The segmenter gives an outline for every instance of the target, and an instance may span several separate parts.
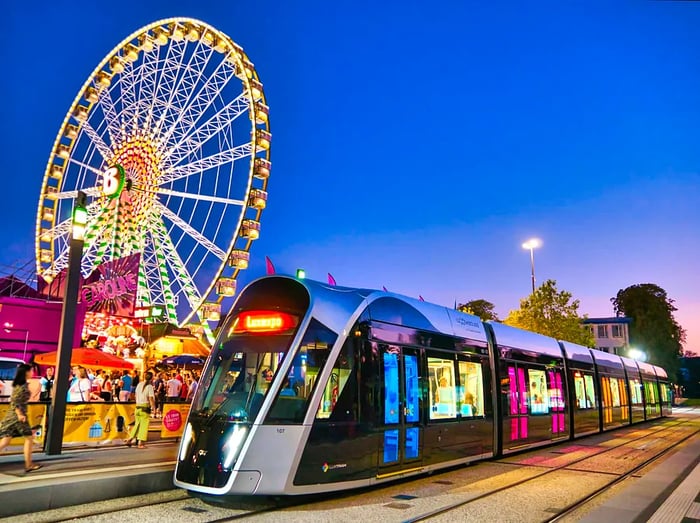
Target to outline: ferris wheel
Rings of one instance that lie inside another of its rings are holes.
[[[261,212],[266,206],[270,159],[269,110],[257,71],[242,49],[226,35],[204,22],[187,18],[172,18],[153,23],[128,36],[100,62],[78,93],[61,126],[48,161],[39,201],[36,228],[36,262],[38,275],[51,282],[67,265],[73,203],[79,191],[86,193],[88,221],[80,272],[86,277],[102,263],[140,252],[137,292],[138,306],[160,305],[165,309],[168,321],[181,325],[194,321],[195,314],[201,323],[218,319],[223,298],[234,294],[238,271],[247,268],[251,243],[259,237]]]

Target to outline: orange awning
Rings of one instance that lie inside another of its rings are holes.
[[[95,370],[100,369],[119,370],[123,369],[132,370],[135,366],[130,362],[125,360],[117,356],[109,354],[97,349],[80,347],[82,348],[72,348],[71,365],[81,365]],[[34,360],[37,364],[45,366],[55,366],[57,363],[57,351],[37,355]]]

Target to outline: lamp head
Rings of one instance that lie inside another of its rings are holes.
[[[522,244],[522,248],[529,250],[532,249],[538,248],[542,245],[542,241],[540,239],[536,238],[531,238]]]

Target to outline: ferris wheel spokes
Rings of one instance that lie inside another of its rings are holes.
[[[191,199],[199,201],[205,201],[215,203],[221,203],[229,205],[236,205],[241,206],[245,205],[245,202],[241,200],[207,195],[197,195],[190,193],[181,192],[159,187],[155,192],[158,194],[169,196],[174,196]]]
[[[161,185],[195,174],[199,174],[209,169],[215,168],[252,155],[252,141],[224,151],[219,152],[184,165],[179,165],[171,167],[164,172],[160,179]]]
[[[168,208],[160,202],[156,200],[155,208],[160,211],[161,215],[167,218],[184,232],[188,234],[191,238],[195,240],[217,257],[220,261],[226,261],[226,253],[215,244]]]
[[[167,152],[163,159],[165,165],[170,166],[176,165],[185,158],[197,152],[208,140],[224,131],[242,114],[249,110],[249,101],[247,96],[243,93],[223,107],[206,121],[201,123],[201,127],[196,127],[199,122],[199,116],[189,130],[181,137],[179,141],[172,146],[168,148]]]

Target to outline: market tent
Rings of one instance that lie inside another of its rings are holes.
[[[163,360],[162,364],[179,367],[182,366],[184,367],[189,366],[202,366],[205,364],[206,358],[197,356],[190,354],[182,354],[175,356],[169,357]]]
[[[109,354],[97,349],[80,347],[82,348],[72,348],[71,365],[81,365],[92,369],[119,370],[125,369],[130,370],[134,369],[134,364],[119,357]],[[45,366],[55,366],[57,363],[57,351],[40,354],[35,357],[35,363]]]
[[[195,337],[184,337],[166,335],[154,341],[152,345],[156,354],[162,357],[167,357],[182,354],[188,354],[205,357],[208,357],[210,350],[205,344]]]

